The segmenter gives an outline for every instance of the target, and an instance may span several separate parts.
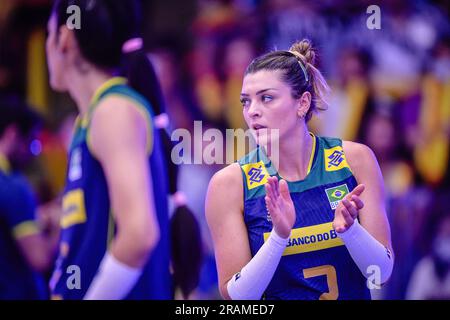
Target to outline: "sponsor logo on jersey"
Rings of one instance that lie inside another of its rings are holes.
[[[64,195],[63,200],[63,213],[60,222],[62,228],[64,229],[76,224],[84,223],[86,220],[86,214],[84,202],[84,193],[82,189],[76,189],[68,192]]]
[[[291,235],[286,248],[283,253],[283,256],[289,255],[309,252],[321,250],[344,245],[341,239],[337,235],[332,226],[332,222],[294,229],[291,231]],[[270,234],[270,232],[264,233],[264,241],[266,241]]]
[[[342,169],[346,167],[349,168],[348,164],[345,157],[343,150],[341,146],[337,146],[330,149],[324,149],[325,165],[325,170],[328,171],[336,171]]]
[[[339,203],[349,192],[348,188],[346,184],[343,184],[338,186],[326,189],[325,190],[326,194],[332,210],[336,209]]]
[[[243,165],[242,168],[246,176],[246,178],[247,186],[249,190],[265,184],[266,183],[269,176],[269,175],[262,161],[256,163]]]

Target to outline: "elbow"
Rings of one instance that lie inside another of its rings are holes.
[[[116,247],[120,247],[123,254],[122,259],[132,266],[137,267],[143,267],[147,262],[159,241],[160,235],[158,226],[142,223],[143,224],[132,225],[128,225],[117,234],[116,243]]]
[[[384,267],[383,265],[383,268],[381,276],[381,284],[383,285],[388,282],[391,277],[393,270],[395,261],[394,256],[394,254],[392,249],[387,249],[388,257],[388,258]]]
[[[385,272],[382,272],[381,277],[381,285],[385,285],[389,280],[391,277],[393,270],[394,263],[392,260],[386,268],[386,270],[382,270]]]
[[[137,228],[133,234],[131,240],[134,244],[133,246],[135,251],[137,255],[147,256],[148,257],[158,244],[160,237],[159,228],[156,226],[142,226]]]
[[[368,266],[365,275],[368,281],[368,283],[372,284],[374,288],[378,287],[378,288],[386,284],[389,280],[391,276],[393,271],[394,262],[391,258],[387,258],[379,261],[378,263]]]
[[[219,291],[221,295],[224,300],[231,300],[233,299],[229,296],[228,292],[227,287],[228,282],[224,282],[226,283],[221,284],[219,288]]]

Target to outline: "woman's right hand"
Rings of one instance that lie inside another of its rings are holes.
[[[268,181],[265,185],[266,193],[265,200],[267,209],[270,214],[274,229],[279,236],[283,238],[287,238],[289,237],[296,218],[295,208],[290,195],[287,183],[286,181],[282,179],[278,181],[277,177],[269,177]]]

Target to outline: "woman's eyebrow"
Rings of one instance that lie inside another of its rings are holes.
[[[266,88],[268,89],[263,89],[256,92],[256,95],[258,95],[265,92],[269,90],[277,90],[274,88]],[[242,93],[239,95],[244,96],[248,96],[250,95],[246,93]]]

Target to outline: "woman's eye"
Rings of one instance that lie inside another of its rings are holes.
[[[263,95],[261,98],[263,102],[269,102],[273,100],[273,97],[269,95]]]
[[[250,102],[249,99],[242,99],[240,100],[243,107],[248,107]]]

